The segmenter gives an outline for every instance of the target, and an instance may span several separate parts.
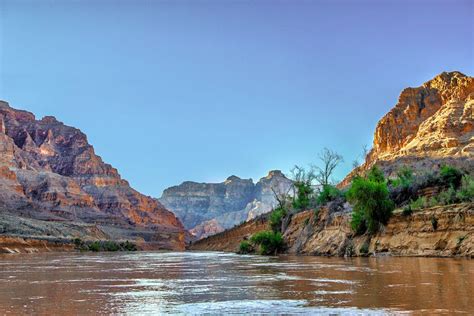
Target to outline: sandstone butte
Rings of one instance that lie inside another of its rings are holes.
[[[374,165],[381,167],[388,176],[393,175],[403,165],[411,166],[415,172],[420,171],[437,169],[444,164],[454,165],[473,175],[474,167],[474,118],[473,114],[474,100],[474,79],[459,72],[444,72],[417,88],[407,88],[402,92],[396,105],[377,124],[372,148],[363,164],[355,169],[340,183],[339,187],[348,186],[354,174],[359,174]],[[369,239],[365,236],[354,237],[349,224],[351,208],[346,202],[345,208],[332,213],[327,206],[320,210],[317,220],[314,211],[310,210],[293,215],[283,228],[283,236],[288,247],[287,252],[294,254],[327,255],[343,255],[353,251],[358,256],[362,244],[367,243],[369,253],[411,256],[461,256],[474,257],[474,203],[466,203],[428,208],[409,217],[396,214],[392,217],[385,229]],[[246,239],[259,230],[268,229],[268,220],[264,215],[252,221],[193,243],[190,248],[196,250],[211,250],[236,251],[241,240]],[[434,229],[431,224],[432,217],[438,220],[438,228]]]
[[[25,239],[42,240],[57,248],[54,243],[73,238],[88,240],[106,239],[136,241],[142,248],[183,250],[187,235],[181,222],[159,202],[134,190],[127,181],[121,178],[117,170],[103,161],[95,152],[93,147],[88,143],[86,135],[76,128],[67,126],[50,116],[37,120],[32,113],[10,107],[8,103],[0,101],[0,234],[5,245],[6,236],[10,246],[16,243],[21,249]]]

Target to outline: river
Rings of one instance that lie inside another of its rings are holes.
[[[285,256],[277,257],[250,256],[213,252],[136,252],[132,253],[53,253],[6,255],[0,255],[0,314],[46,314],[50,315],[89,314],[211,314],[338,314],[342,315],[363,314],[397,314],[474,313],[474,261],[465,259],[379,257],[375,258],[338,258]]]

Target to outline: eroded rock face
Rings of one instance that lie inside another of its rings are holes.
[[[207,183],[185,182],[180,185],[166,189],[159,201],[175,213],[182,221],[185,227],[191,231],[196,237],[201,238],[214,234],[265,213],[269,212],[277,204],[272,189],[278,192],[288,192],[292,185],[291,180],[287,179],[281,171],[274,170],[254,184],[252,179],[241,179],[235,176],[231,176],[221,183]]]
[[[369,156],[369,160],[390,160],[400,156],[424,156],[435,157],[472,156],[474,152],[474,123],[473,119],[474,93],[474,78],[464,75],[459,72],[451,72],[441,74],[417,88],[407,88],[401,94],[395,107],[380,120],[376,128],[374,139],[373,149]]]
[[[154,243],[165,248],[184,249],[184,230],[180,221],[169,211],[155,199],[143,195],[131,188],[126,180],[122,179],[116,169],[106,163],[94,152],[94,148],[88,143],[86,135],[76,128],[67,126],[50,116],[37,121],[32,113],[11,108],[5,101],[0,104],[0,211],[30,218],[51,221],[78,221],[97,224],[107,233],[115,238],[137,238]]]
[[[456,165],[462,168],[472,170],[474,166],[474,116],[473,112],[474,104],[474,78],[458,72],[444,72],[417,88],[406,88],[401,94],[395,107],[382,118],[377,125],[374,136],[373,147],[363,165],[352,172],[341,184],[343,186],[349,184],[351,178],[355,173],[366,170],[375,164],[379,165],[389,174],[393,173],[403,164],[410,165],[416,169],[435,169],[444,164]]]
[[[474,258],[474,216],[473,203],[465,203],[445,206],[439,206],[422,210],[414,213],[410,216],[404,216],[400,213],[395,214],[381,231],[371,236],[367,235],[355,236],[350,226],[351,214],[347,205],[342,211],[330,212],[326,206],[317,212],[310,210],[292,215],[288,225],[282,232],[286,247],[286,253],[298,255],[343,256],[388,255],[399,256],[469,257]],[[270,229],[269,219],[264,215],[246,223],[212,236],[197,241],[190,245],[190,249],[195,250],[218,251],[237,251],[241,241],[250,239],[252,235],[260,231]],[[367,244],[368,254],[361,253],[363,244]],[[433,227],[432,218],[437,218],[437,228]]]

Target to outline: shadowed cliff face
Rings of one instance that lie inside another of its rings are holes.
[[[292,182],[284,176],[281,171],[274,170],[254,184],[251,179],[241,179],[233,175],[221,183],[207,183],[185,182],[180,185],[166,189],[160,199],[161,203],[171,210],[183,221],[185,228],[190,229],[191,233],[200,238],[215,234],[240,223],[254,218],[261,214],[269,212],[275,206],[276,202],[272,188],[277,192],[287,192],[292,186]]]
[[[163,234],[169,241],[164,242],[163,247],[167,244],[180,248],[184,247],[184,230],[180,221],[159,202],[136,191],[129,186],[128,182],[121,178],[117,170],[96,155],[92,146],[88,143],[86,135],[76,128],[67,126],[50,116],[37,121],[32,113],[11,108],[6,102],[0,102],[0,210],[23,217],[52,221],[80,221],[97,224],[113,238],[142,238],[147,241],[160,242],[159,234]]]
[[[354,170],[340,185],[343,186],[347,185],[354,174],[367,169],[376,164],[380,166],[389,174],[396,171],[403,164],[410,165],[416,169],[426,169],[437,168],[443,164],[449,164],[456,165],[464,169],[474,169],[474,118],[473,114],[474,100],[474,79],[459,72],[444,72],[417,88],[408,88],[402,91],[397,104],[378,122],[374,136],[373,148],[368,155],[364,164]]]

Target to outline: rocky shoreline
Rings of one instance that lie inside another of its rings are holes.
[[[70,241],[55,238],[47,239],[30,238],[7,236],[0,236],[0,254],[30,253],[53,252],[62,252],[66,251],[71,252],[76,250],[74,244]]]
[[[382,255],[397,256],[452,257],[474,258],[474,203],[468,203],[458,204],[428,208],[414,213],[408,217],[397,211],[384,229],[373,236],[365,235],[355,237],[350,227],[350,213],[337,213],[329,214],[326,208],[317,215],[311,210],[292,215],[283,235],[286,245],[286,254],[299,255],[342,256],[378,256]],[[220,251],[236,252],[241,241],[249,238],[253,233],[269,228],[269,221],[264,218],[260,218],[219,234],[195,242],[189,246],[189,250]],[[436,229],[433,225],[432,218],[436,219]],[[315,224],[315,216],[319,217]]]

